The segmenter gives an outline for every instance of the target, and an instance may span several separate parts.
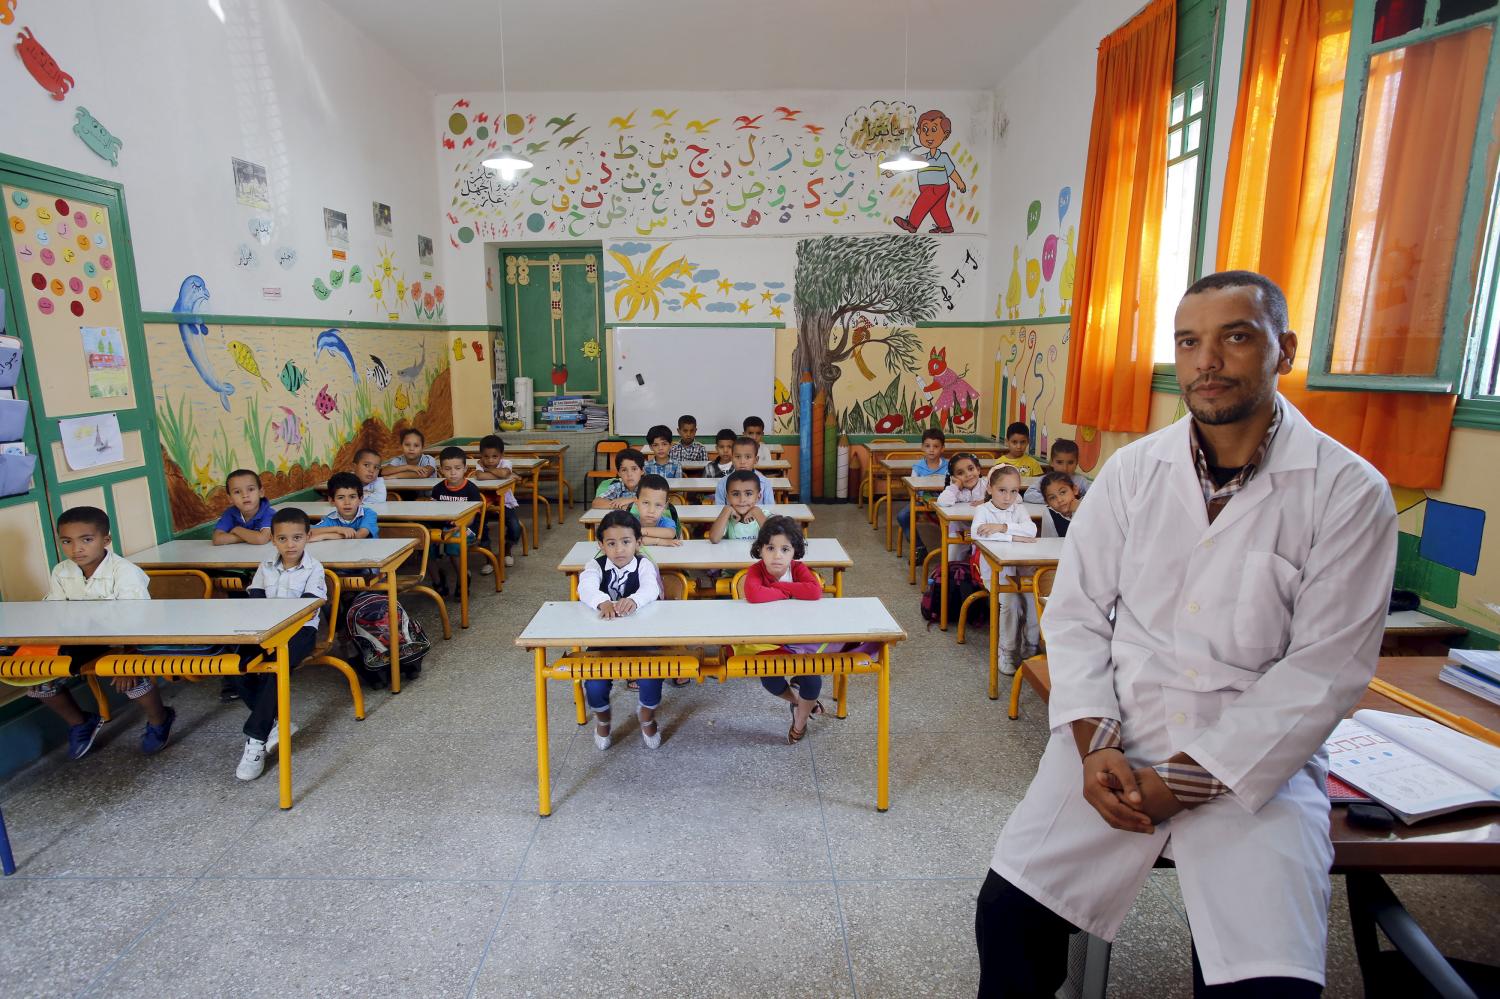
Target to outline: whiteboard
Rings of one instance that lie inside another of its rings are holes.
[[[613,331],[610,362],[613,376],[613,424],[616,435],[643,436],[652,425],[665,424],[675,432],[679,416],[689,413],[697,418],[699,439],[711,450],[714,433],[726,426],[738,433],[746,416],[759,415],[770,429],[774,396],[775,328],[705,327],[616,327]]]

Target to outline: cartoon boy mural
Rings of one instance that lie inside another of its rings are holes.
[[[895,217],[893,222],[906,232],[916,232],[926,216],[930,213],[934,224],[929,233],[945,234],[954,232],[947,209],[950,182],[961,193],[967,190],[965,182],[957,172],[955,163],[948,153],[939,151],[939,147],[951,136],[952,122],[941,110],[930,110],[923,113],[917,121],[916,136],[926,153],[912,152],[917,158],[925,160],[928,165],[918,172],[919,193],[907,218]]]

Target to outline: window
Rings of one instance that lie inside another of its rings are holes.
[[[1466,353],[1472,365],[1467,387],[1484,395],[1495,390],[1494,294],[1497,252],[1494,213],[1497,141],[1492,138],[1496,102],[1497,0],[1381,0],[1356,4],[1350,38],[1349,61],[1317,316],[1310,358],[1309,384],[1315,387],[1450,393],[1465,387],[1462,372]]]
[[[1157,298],[1152,359],[1157,363],[1174,363],[1175,351],[1173,323],[1176,307],[1187,287],[1202,274],[1202,230],[1209,155],[1213,73],[1215,69],[1221,18],[1221,0],[1179,0],[1173,92],[1168,107],[1167,178],[1157,263]]]

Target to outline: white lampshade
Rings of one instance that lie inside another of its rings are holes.
[[[879,169],[889,171],[904,172],[923,169],[928,167],[929,163],[913,158],[909,153],[902,151],[896,158],[879,163]]]
[[[483,167],[499,172],[502,180],[507,183],[513,181],[518,173],[531,168],[534,163],[516,156],[508,145],[501,149],[500,155],[483,161]]]

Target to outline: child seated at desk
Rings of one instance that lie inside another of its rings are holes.
[[[627,616],[662,596],[660,575],[653,561],[640,555],[641,527],[637,519],[625,510],[612,510],[604,516],[597,531],[602,552],[586,564],[578,579],[579,600],[606,620]],[[597,749],[604,750],[611,745],[611,717],[609,698],[613,680],[604,679],[583,681],[586,704],[595,716],[594,741]],[[655,713],[661,702],[662,679],[641,678],[637,682],[641,736],[648,748],[657,749],[661,741]]]
[[[1007,451],[1001,456],[1000,461],[1018,468],[1024,476],[1032,476],[1041,475],[1045,470],[1041,464],[1027,452],[1030,446],[1030,435],[1026,424],[1018,421],[1012,423],[1007,427],[1006,436]]]
[[[915,462],[910,474],[914,477],[937,476],[946,476],[949,471],[949,462],[944,456],[946,441],[944,433],[938,428],[929,428],[922,434],[921,443],[923,457]],[[910,505],[903,505],[897,513],[896,518],[901,539],[909,532],[912,509]],[[925,559],[925,548],[918,545],[917,560],[919,564]]]
[[[989,499],[976,509],[971,526],[971,536],[1009,542],[1028,543],[1036,541],[1037,529],[1021,502],[1022,478],[1018,469],[1001,463],[993,468],[988,479]],[[1000,670],[1006,675],[1014,675],[1019,660],[1034,655],[1039,642],[1039,628],[1035,613],[1028,613],[1026,594],[1006,592],[999,595],[1000,617],[999,645],[1001,653]],[[989,563],[975,550],[974,555],[980,576],[987,588],[1010,583],[1017,575],[1015,568],[1005,567],[995,579]],[[1023,630],[1025,634],[1025,649],[1018,648]]]
[[[212,539],[214,545],[242,543],[260,545],[269,543],[271,522],[274,512],[270,503],[264,496],[261,481],[257,472],[247,469],[236,469],[226,476],[225,488],[232,505],[224,512],[216,523]]]
[[[514,566],[514,560],[510,550],[522,537],[522,526],[518,511],[518,502],[512,489],[503,491],[503,500],[495,498],[499,493],[485,493],[486,509],[494,514],[501,524],[505,544],[504,561],[505,566]],[[501,481],[513,477],[513,467],[505,457],[506,444],[500,436],[491,434],[483,437],[480,442],[479,465],[473,477],[479,480]],[[481,566],[481,575],[491,575],[495,569],[487,560]]]
[[[735,469],[733,458],[733,447],[737,437],[733,430],[724,428],[717,433],[715,443],[715,456],[711,459],[707,459],[705,470],[705,476],[711,478],[723,478]]]
[[[950,464],[950,482],[936,500],[939,507],[949,507],[965,504],[982,504],[986,498],[986,488],[977,457],[971,453],[963,453],[954,457]],[[949,545],[949,562],[966,559],[969,552],[967,545]],[[948,537],[962,537],[963,525],[956,523],[949,523]]]
[[[629,511],[640,521],[643,545],[650,545],[676,547],[681,545],[681,529],[669,500],[669,488],[666,478],[656,474],[644,474],[638,483],[636,504]]]
[[[355,453],[353,460],[353,472],[363,485],[363,501],[367,503],[382,503],[387,501],[387,490],[385,480],[380,475],[380,457],[377,451],[367,448],[360,448]]]
[[[1080,453],[1076,441],[1060,437],[1052,442],[1049,460],[1051,472],[1064,474],[1072,484],[1076,496],[1081,498],[1086,492],[1090,484],[1089,479],[1077,470]],[[1040,482],[1035,482],[1028,488],[1023,498],[1026,503],[1045,503],[1045,498]]]
[[[379,537],[377,514],[362,504],[362,483],[353,473],[342,472],[331,475],[327,487],[328,500],[335,508],[322,517],[309,533],[308,541]]]
[[[328,597],[323,565],[306,550],[310,532],[310,518],[300,508],[290,507],[277,511],[273,519],[271,539],[277,554],[260,565],[246,593],[253,598]],[[235,776],[242,781],[254,780],[264,772],[267,757],[277,746],[277,687],[274,673],[256,672],[234,677],[242,701],[251,712],[243,727],[245,742]],[[289,667],[294,670],[316,645],[320,611],[294,634],[288,642]],[[258,646],[245,646],[240,653],[242,665],[261,655],[271,656]]]
[[[433,457],[424,453],[425,439],[423,432],[415,428],[408,428],[402,432],[400,439],[402,453],[393,458],[379,470],[382,478],[424,478],[438,476],[437,463]]]
[[[617,453],[615,462],[616,478],[607,481],[600,486],[592,503],[593,508],[625,511],[634,503],[640,478],[644,473],[645,457],[640,451],[628,448]]]
[[[735,440],[732,453],[735,471],[745,471],[755,476],[759,490],[759,502],[763,505],[773,505],[774,495],[769,479],[757,470],[756,441],[749,437],[740,437]],[[714,503],[725,504],[729,476],[716,483]]]
[[[106,512],[92,506],[70,507],[58,517],[56,531],[58,549],[65,558],[52,568],[46,600],[150,600],[149,579],[141,568],[111,551],[111,522]],[[40,701],[68,725],[69,757],[75,761],[90,752],[103,722],[98,714],[84,711],[56,678],[30,687],[26,695]],[[167,745],[176,710],[165,706],[153,677],[115,677],[113,687],[141,705],[148,720],[141,742],[142,753],[154,754]],[[74,673],[109,650],[103,646],[61,646],[56,654],[72,657]]]
[[[656,425],[649,429],[647,435],[647,444],[652,456],[644,462],[643,468],[644,474],[652,474],[668,479],[683,478],[682,466],[670,456],[672,441],[671,432],[666,425]]]
[[[696,442],[697,424],[696,416],[685,414],[678,419],[677,427],[680,440],[671,446],[669,454],[670,459],[675,462],[694,461],[705,461],[709,458],[703,445]]]
[[[1055,471],[1043,476],[1035,488],[1039,488],[1048,509],[1041,519],[1040,537],[1066,538],[1068,529],[1079,505],[1081,494],[1076,491],[1073,478],[1063,472]]]
[[[448,446],[440,453],[439,464],[442,480],[431,490],[431,500],[443,502],[483,502],[483,496],[478,487],[468,480],[468,458],[462,447]],[[452,575],[452,592],[458,592],[458,568],[459,539],[456,528],[441,532],[442,547],[441,552],[446,555],[449,572],[445,574],[440,566],[435,566],[433,587],[439,594],[446,595],[450,588],[446,575]],[[468,542],[473,543],[478,538],[466,527]]]
[[[756,538],[767,517],[759,504],[761,497],[761,487],[756,472],[737,468],[724,481],[725,486],[724,495],[720,500],[724,507],[709,529],[709,539],[715,543],[724,539],[737,540]]]
[[[757,447],[756,462],[772,460],[772,456],[769,446],[763,442],[765,427],[764,421],[759,416],[749,416],[744,419],[742,423],[743,436],[752,440]]]

